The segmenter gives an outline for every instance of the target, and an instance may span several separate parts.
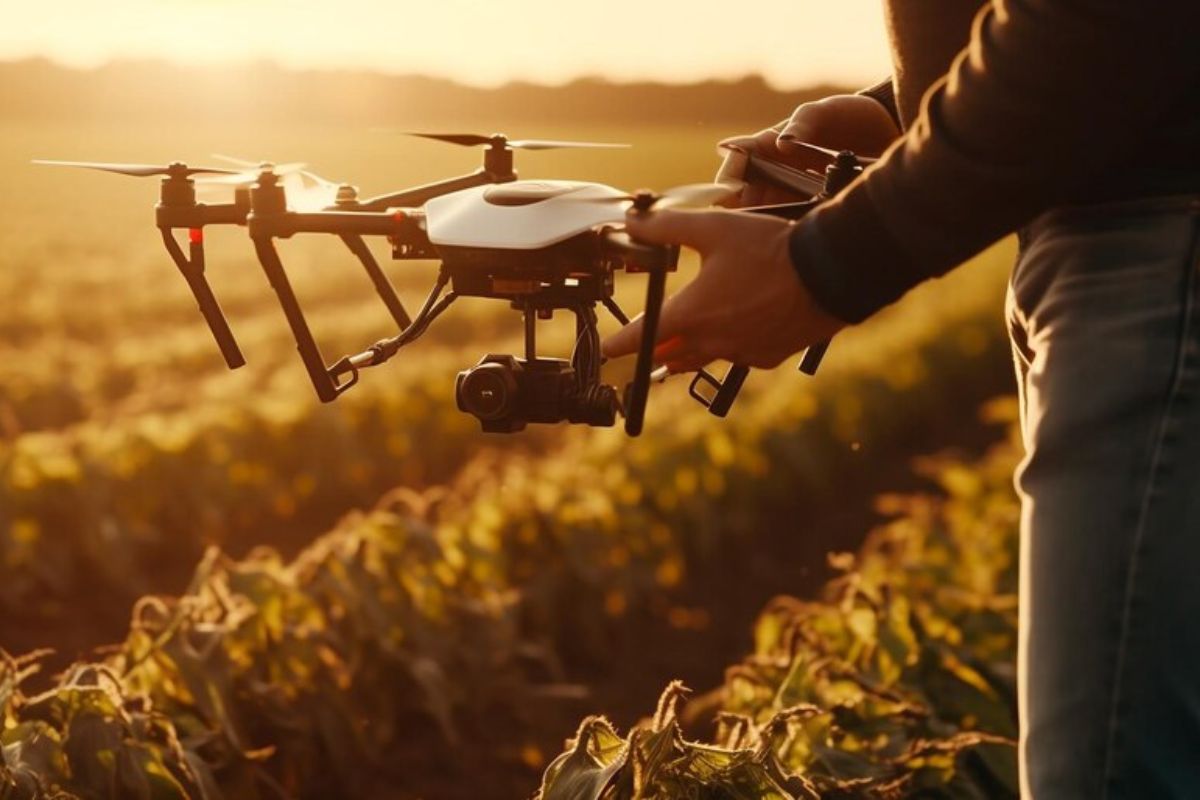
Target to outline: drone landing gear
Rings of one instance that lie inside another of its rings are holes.
[[[728,414],[741,388],[749,373],[749,367],[733,364],[720,380],[703,368],[698,371],[689,386],[689,395],[708,409],[711,414],[723,418]],[[712,395],[706,394],[702,387],[706,386],[712,390]]]
[[[401,330],[408,328],[412,321],[394,288],[362,237],[358,235],[343,234],[339,237],[360,262],[373,284],[377,294],[388,310],[393,319]]]
[[[256,253],[271,286],[277,296],[286,319],[296,341],[299,354],[321,402],[330,402],[357,383],[357,372],[352,373],[348,380],[339,382],[339,375],[326,367],[318,346],[304,316],[273,242],[269,238],[255,237],[253,241]]]
[[[639,436],[644,424],[644,416],[650,385],[654,378],[654,354],[662,305],[665,298],[665,284],[668,268],[657,265],[640,269],[648,274],[647,294],[643,322],[643,334],[639,346],[634,378],[626,390],[626,432],[631,436]],[[731,366],[723,379],[719,379],[704,369],[699,370],[689,385],[689,394],[715,416],[726,417],[750,371],[748,367],[736,364]],[[614,304],[605,303],[623,325],[629,321]],[[706,396],[700,389],[705,384],[713,389],[713,396]]]
[[[163,228],[161,232],[164,243],[172,259],[185,279],[195,298],[198,306],[210,329],[226,363],[231,370],[244,366],[246,362],[219,304],[205,275],[205,263],[202,228],[189,228],[189,254],[185,256],[171,229]]]

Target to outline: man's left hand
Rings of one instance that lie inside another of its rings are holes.
[[[772,368],[806,347],[829,338],[845,324],[818,307],[791,264],[788,249],[789,223],[776,218],[721,210],[703,211],[664,210],[646,213],[630,212],[626,222],[628,232],[639,241],[662,244],[681,244],[697,251],[702,260],[699,276],[664,302],[657,335],[656,362],[665,365],[673,373],[697,370],[718,358],[756,368]],[[607,357],[617,357],[636,352],[642,333],[641,316],[605,340],[603,350]]]

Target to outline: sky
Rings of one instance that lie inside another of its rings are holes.
[[[867,85],[890,73],[879,0],[755,0],[751,3],[709,0],[401,0],[45,0],[0,0],[7,7],[0,30],[0,60],[40,56],[74,66],[92,67],[117,58],[167,58],[184,64],[240,62],[267,59],[294,68],[365,68],[394,73],[423,73],[491,87],[514,79],[557,84],[580,76],[681,81],[759,73],[782,89],[824,82]]]

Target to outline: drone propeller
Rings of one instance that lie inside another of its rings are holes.
[[[414,136],[464,146],[476,146],[491,145],[511,149],[537,150],[597,148],[604,149],[628,148],[632,145],[621,143],[607,143],[532,139],[510,140],[502,134],[491,135],[417,132],[405,132],[405,135]]]
[[[289,204],[297,211],[317,211],[332,205],[338,200],[340,185],[306,170],[302,170],[284,177],[284,184],[288,191]],[[290,185],[294,183],[297,178],[300,186]]]
[[[273,162],[265,160],[260,160],[256,161],[227,155],[218,153],[213,153],[209,155],[215,159],[231,164],[239,166],[246,170],[281,169],[284,167],[293,165],[277,165]]]
[[[147,177],[161,175],[186,178],[196,174],[239,175],[237,170],[222,168],[200,167],[189,167],[182,163],[176,162],[166,166],[95,162],[86,162],[43,160],[33,160],[34,164],[93,169],[137,177]]]
[[[289,207],[297,211],[317,211],[332,205],[336,201],[340,184],[322,177],[305,169],[307,164],[300,162],[278,164],[268,161],[256,161],[214,153],[213,158],[243,167],[243,169],[235,174],[200,181],[203,187],[232,186],[236,188],[247,187],[257,181],[260,175],[267,172],[278,176],[287,193]]]
[[[596,198],[580,197],[578,202],[603,203],[617,203],[632,202],[634,208],[640,211],[647,211],[653,208],[701,208],[711,206],[736,194],[741,191],[741,185],[732,183],[695,183],[675,187],[658,194],[648,190],[641,190],[633,194],[609,196]]]
[[[279,164],[268,161],[255,162],[230,156],[213,153],[212,158],[240,166],[242,169],[225,176],[205,180],[205,182],[219,184],[224,183],[235,184],[244,183],[249,184],[255,182],[261,173],[268,172],[281,176],[302,172],[307,165],[303,162],[294,162]]]

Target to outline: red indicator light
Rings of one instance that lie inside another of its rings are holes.
[[[204,236],[202,228],[191,228],[189,231],[189,242],[193,244],[202,244]]]
[[[406,213],[399,211],[394,212],[394,220],[398,222],[403,222],[407,217]]]

